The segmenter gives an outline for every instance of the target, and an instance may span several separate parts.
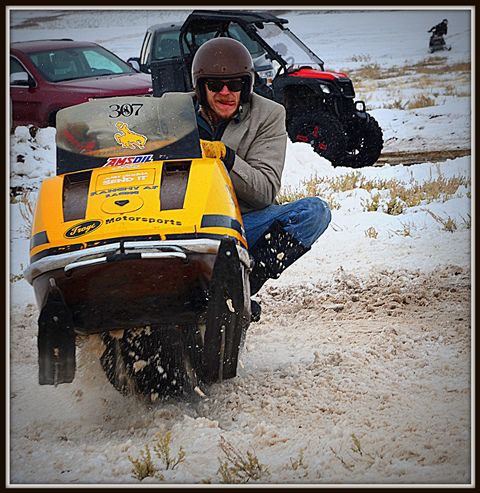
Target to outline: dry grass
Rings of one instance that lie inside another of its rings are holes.
[[[365,211],[370,212],[377,212],[380,207],[381,196],[380,193],[377,193],[372,195],[370,200],[368,200],[362,201],[362,204]]]
[[[430,57],[415,64],[407,64],[403,66],[397,66],[381,68],[378,63],[369,63],[349,73],[356,78],[363,79],[373,78],[378,79],[383,79],[401,77],[409,77],[419,74],[426,74],[431,75],[459,73],[466,73],[470,74],[471,70],[471,64],[466,62],[449,64],[446,58],[442,57]]]
[[[155,435],[157,442],[154,446],[154,450],[158,458],[162,461],[164,465],[166,470],[171,469],[173,470],[176,466],[185,461],[185,452],[184,448],[180,445],[178,453],[176,457],[172,456],[170,442],[171,444],[171,432],[167,432],[163,436],[160,432]]]
[[[28,190],[18,196],[11,202],[19,205],[19,211],[23,221],[20,231],[26,238],[30,237],[33,225],[34,218],[35,206],[34,200],[31,194],[31,191]]]
[[[399,198],[399,196],[393,196],[387,203],[385,212],[390,215],[398,215],[402,214],[405,208],[405,203],[403,199]]]
[[[396,99],[391,103],[386,103],[383,107],[387,109],[402,109],[400,110],[408,109],[413,109],[426,107],[433,106],[437,106],[436,99],[440,94],[439,92],[431,92],[433,97],[422,94],[416,96],[411,100],[404,101],[400,98]]]
[[[370,63],[370,64],[363,66],[356,71],[355,72],[355,77],[362,79],[378,79],[385,78],[386,72],[382,70],[379,64],[375,63]]]
[[[462,217],[463,222],[466,229],[471,229],[471,215],[469,214],[467,214],[468,218],[464,218]]]
[[[160,433],[155,434],[156,441],[153,446],[156,457],[162,462],[164,470],[172,470],[177,466],[185,461],[185,452],[182,446],[180,446],[176,457],[172,455],[171,448],[171,433],[167,431],[164,435]],[[132,476],[140,481],[148,477],[156,478],[161,481],[165,479],[158,466],[154,463],[149,446],[147,443],[141,451],[139,458],[135,458],[129,455],[128,458],[133,465],[132,472]]]
[[[431,211],[430,210],[426,210],[435,220],[435,221],[439,223],[443,226],[443,230],[453,233],[457,229],[457,225],[455,220],[449,216],[445,218],[442,217],[435,214]]]
[[[369,238],[376,239],[377,239],[378,235],[378,234],[377,230],[373,227],[369,227],[365,232],[365,236]]]
[[[445,202],[455,194],[460,186],[469,187],[469,180],[464,177],[445,178],[441,174],[434,179],[420,183],[412,181],[408,186],[396,180],[370,180],[356,171],[332,178],[316,176],[303,182],[299,188],[293,189],[288,187],[277,196],[278,203],[286,203],[306,197],[318,196],[324,198],[332,209],[339,209],[340,205],[333,195],[336,193],[350,191],[356,189],[362,189],[370,192],[377,190],[371,196],[369,200],[364,200],[362,204],[365,211],[376,211],[381,208],[386,213],[392,215],[399,215],[407,208],[413,207],[437,201]],[[382,199],[381,190],[388,190],[390,196],[389,200]]]
[[[471,64],[466,62],[449,64],[446,57],[432,56],[413,64],[406,63],[402,66],[382,67],[378,64],[365,59],[367,63],[359,68],[347,72],[354,82],[356,93],[368,100],[367,95],[383,90],[390,92],[392,85],[392,79],[395,79],[395,87],[400,90],[417,89],[423,89],[439,96],[445,93],[443,86],[439,84],[440,76],[443,83],[447,83],[453,88],[461,84],[467,86],[463,91],[446,90],[446,93],[459,97],[469,97],[471,93],[468,89],[471,79]],[[408,104],[413,104],[412,108],[427,106],[427,100],[404,102],[397,94],[392,102],[386,101],[382,107],[392,109],[406,109]],[[358,58],[352,61],[362,61]],[[414,106],[417,104],[425,106]]]
[[[269,468],[260,462],[255,453],[250,450],[243,452],[221,436],[219,445],[224,457],[218,457],[219,467],[217,471],[217,478],[207,478],[199,480],[199,484],[210,484],[214,483],[229,484],[244,484],[254,481],[265,482],[270,476]],[[173,457],[171,451],[171,435],[169,431],[164,434],[155,433],[156,441],[153,445],[153,450],[157,458],[163,463],[163,467],[159,467],[158,461],[154,460],[151,447],[147,444],[141,449],[137,458],[128,455],[128,459],[133,464],[132,475],[137,480],[142,481],[146,478],[151,478],[161,481],[165,481],[165,477],[160,470],[172,470],[178,465],[185,461],[185,452],[181,445],[177,456]],[[290,458],[289,463],[279,466],[283,469],[289,469],[295,471],[301,477],[305,478],[308,474],[308,466],[304,455],[305,449],[301,448],[296,458]]]
[[[359,464],[363,467],[369,468],[379,459],[378,454],[373,454],[365,450],[361,443],[359,438],[353,433],[351,435],[352,443],[347,459],[340,455],[332,446],[330,449],[336,459],[338,459],[345,468],[350,471],[355,469]]]
[[[470,92],[466,91],[459,91],[458,87],[457,86],[452,84],[448,84],[445,88],[443,92],[443,95],[447,96],[460,97],[468,97],[470,96]]]
[[[399,231],[395,232],[398,234],[405,237],[411,237],[412,227],[412,225],[408,223],[402,223],[402,225],[403,229]]]
[[[252,451],[248,451],[244,454],[242,453],[222,437],[219,445],[227,460],[220,461],[220,466],[218,472],[221,478],[221,483],[228,484],[244,484],[251,480],[260,480],[269,474],[268,468],[264,465],[260,463],[257,457]]]
[[[152,460],[151,452],[147,444],[144,449],[140,451],[140,457],[136,459],[128,455],[128,457],[133,466],[132,471],[132,476],[136,479],[140,481],[148,477],[155,477],[159,479],[165,479],[158,476],[159,472],[158,469]]]
[[[406,103],[404,102],[399,98],[397,99],[395,99],[392,103],[388,103],[384,105],[384,108],[389,109],[398,109],[402,110],[405,109]]]
[[[414,109],[427,107],[436,105],[435,99],[427,95],[421,94],[416,96],[415,96],[413,100],[409,101],[407,105],[407,109]]]
[[[308,469],[308,465],[304,462],[304,453],[305,449],[301,448],[299,451],[297,459],[294,459],[290,458],[290,465],[292,469],[296,471],[300,469],[304,469],[304,470]]]
[[[332,208],[338,208],[339,204],[333,201],[332,193],[337,192],[352,190],[356,188],[363,188],[362,184],[365,180],[357,173],[353,172],[338,177],[328,178],[315,176],[307,180],[302,181],[300,188],[292,189],[292,187],[284,187],[276,198],[279,203],[287,203],[307,197],[322,196],[329,198],[334,205]]]
[[[459,72],[471,72],[471,63],[462,62],[464,63],[444,64],[416,64],[406,68],[407,70],[414,71],[421,73],[430,74],[448,73]]]

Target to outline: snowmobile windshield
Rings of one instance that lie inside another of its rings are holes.
[[[136,165],[155,160],[189,159],[202,157],[194,107],[191,95],[179,93],[166,93],[161,97],[133,96],[97,99],[59,111],[57,115],[56,135],[57,155],[57,174],[109,165]]]
[[[261,29],[256,28],[257,35],[263,39],[284,61],[287,68],[306,65],[315,68],[319,68],[323,70],[323,61],[312,51],[296,36],[287,28],[282,28],[276,24],[270,23],[265,23]]]

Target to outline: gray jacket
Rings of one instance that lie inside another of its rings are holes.
[[[231,120],[225,130],[221,140],[226,145],[235,151],[235,158],[233,167],[230,173],[242,213],[267,207],[273,203],[281,185],[281,177],[284,166],[287,140],[285,108],[280,104],[259,95],[253,93],[250,102],[242,105],[239,121]]]
[[[230,174],[237,196],[242,213],[266,207],[273,203],[281,185],[281,178],[285,161],[287,138],[285,121],[286,117],[285,108],[280,104],[254,93],[249,103],[242,105],[239,122],[230,121],[222,137],[222,142],[235,151],[236,155],[233,167]]]

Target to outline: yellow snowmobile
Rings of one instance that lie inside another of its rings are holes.
[[[44,180],[39,191],[31,237],[30,262],[24,277],[33,285],[40,312],[38,323],[39,382],[42,386],[73,382],[75,372],[76,335],[100,334],[106,348],[100,360],[110,382],[122,393],[135,392],[152,398],[167,393],[198,391],[198,386],[236,376],[239,350],[250,321],[250,298],[249,275],[251,263],[242,220],[234,190],[227,171],[221,161],[202,157],[193,103],[187,94],[166,94],[161,97],[124,97],[99,99],[61,110],[57,115],[57,175]]]

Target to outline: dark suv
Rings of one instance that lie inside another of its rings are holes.
[[[326,71],[322,60],[285,26],[289,21],[265,12],[254,12],[234,10],[217,11],[195,10],[187,18],[183,24],[167,24],[152,26],[147,30],[139,58],[129,58],[129,63],[152,76],[154,95],[158,96],[167,91],[187,91],[192,89],[190,69],[194,53],[202,43],[214,37],[225,36],[236,39],[246,46],[252,56],[257,74],[255,91],[284,105],[286,109],[288,134],[292,141],[309,143],[317,153],[331,161],[334,166],[349,166],[357,168],[374,164],[380,155],[383,145],[383,133],[375,119],[367,113],[364,101],[355,101],[355,91],[351,80],[345,73]]]
[[[179,40],[182,23],[164,23],[150,26],[147,30],[141,47],[140,57],[132,57],[128,59],[128,62],[137,69],[145,73],[151,73],[151,66],[152,62],[170,60],[182,57]],[[274,75],[274,69],[270,60],[266,59],[264,50],[243,31],[238,24],[233,23],[230,28],[232,36],[246,46],[252,56],[254,62],[255,70],[260,79],[268,80],[270,84]],[[212,38],[211,32],[206,32],[204,35],[196,33],[195,38],[195,42],[197,46]],[[187,39],[191,40],[192,36],[191,33],[187,33]]]
[[[58,110],[66,107],[85,102],[92,98],[120,96],[145,95],[153,93],[151,77],[137,71],[117,56],[96,43],[63,39],[61,40],[44,40],[10,43],[10,93],[13,110],[13,127],[31,124],[38,127],[55,126],[55,118]]]

